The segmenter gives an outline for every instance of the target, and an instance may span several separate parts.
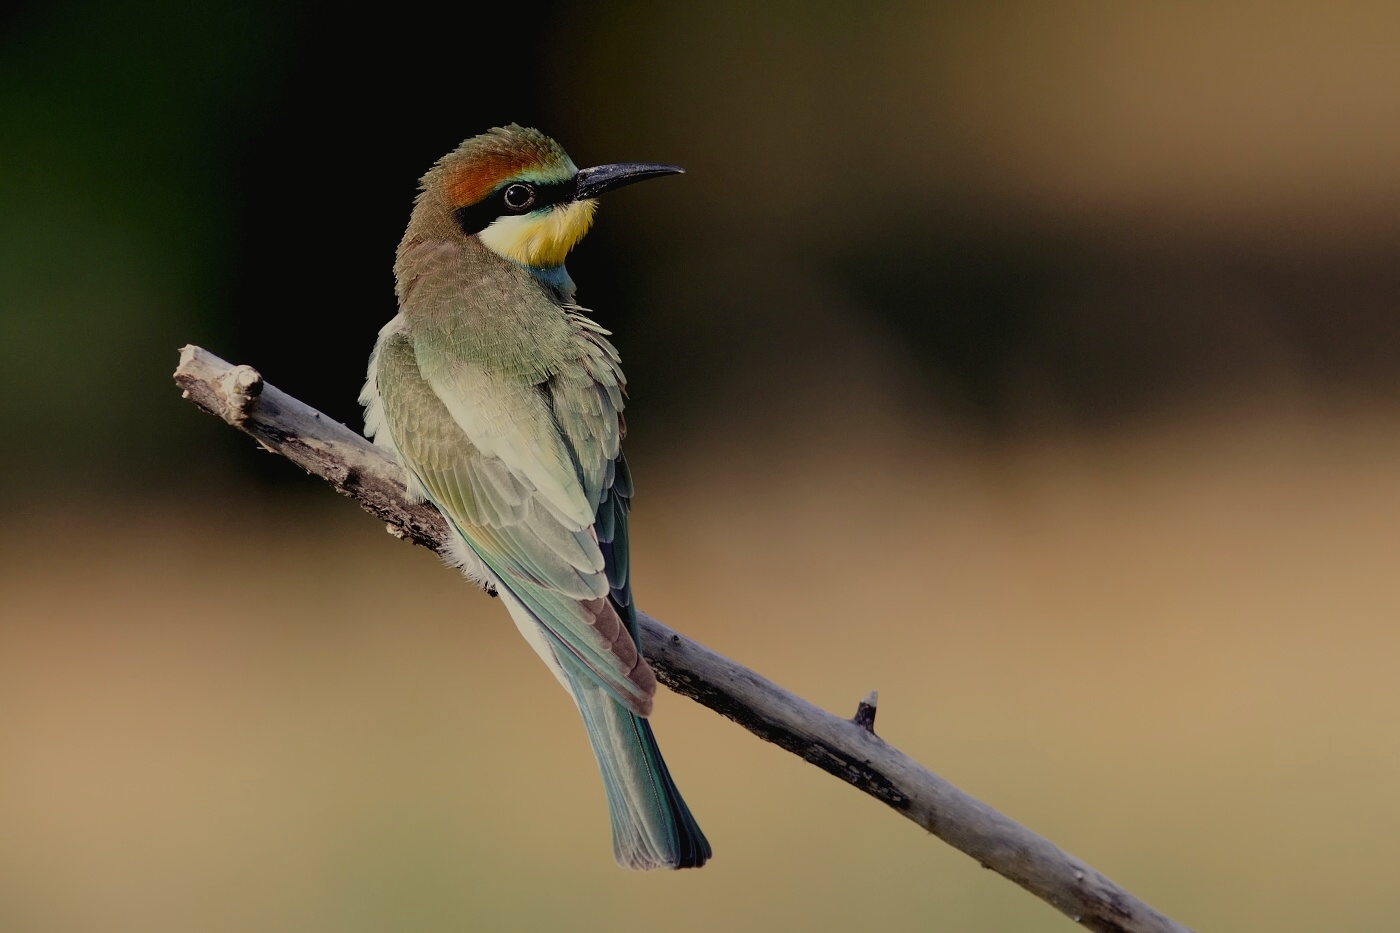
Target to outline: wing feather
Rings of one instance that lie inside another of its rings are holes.
[[[640,654],[630,624],[616,611],[619,586],[625,588],[625,502],[616,483],[627,476],[620,459],[622,377],[611,347],[595,325],[576,327],[575,357],[541,384],[509,378],[473,361],[453,360],[402,329],[382,334],[370,380],[377,385],[380,416],[405,467],[486,566],[540,623],[553,650],[578,661],[600,684],[636,713],[648,715],[655,688],[654,674]],[[620,573],[616,555],[620,539],[623,553]]]

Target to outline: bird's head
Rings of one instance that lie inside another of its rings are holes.
[[[676,166],[646,163],[611,164],[579,170],[558,143],[538,131],[513,124],[470,138],[439,162],[423,178],[424,195],[443,205],[461,234],[476,237],[493,252],[509,260],[538,270],[560,267],[570,249],[584,236],[591,224],[599,194],[646,179],[683,172]]]

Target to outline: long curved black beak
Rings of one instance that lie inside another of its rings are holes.
[[[579,170],[575,177],[575,200],[591,199],[603,193],[648,179],[668,175],[685,173],[682,168],[672,165],[648,163],[618,163],[598,166]]]

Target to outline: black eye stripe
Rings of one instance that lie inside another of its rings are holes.
[[[512,182],[504,184],[477,203],[459,208],[454,213],[454,218],[464,234],[471,235],[478,233],[502,216],[516,216],[574,200],[576,187],[575,180],[570,180],[547,184]],[[534,188],[535,199],[521,209],[514,210],[506,203],[505,194],[513,185],[529,184]]]
[[[573,179],[567,181],[535,186],[536,194],[536,206],[548,206],[573,200],[576,186]]]

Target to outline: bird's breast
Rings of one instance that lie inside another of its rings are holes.
[[[425,240],[402,247],[396,269],[404,328],[420,351],[420,366],[429,366],[428,356],[443,364],[466,362],[531,382],[544,382],[577,354],[577,325],[570,320],[556,290],[523,265],[503,259],[473,238]]]

